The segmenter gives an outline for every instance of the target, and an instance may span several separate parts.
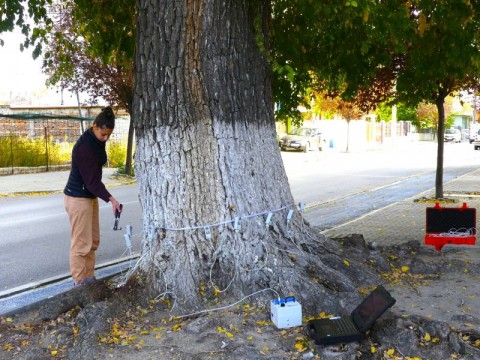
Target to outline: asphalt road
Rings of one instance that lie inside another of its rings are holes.
[[[390,150],[355,153],[313,151],[307,154],[294,152],[283,152],[282,155],[293,195],[297,202],[304,201],[309,209],[307,216],[311,223],[325,229],[345,221],[434,187],[436,160],[436,145],[431,143],[403,144]],[[68,219],[63,206],[63,194],[41,196],[0,198],[0,292],[30,283],[61,275],[68,275],[69,231]],[[113,217],[110,204],[101,203],[100,211],[102,242],[97,254],[97,264],[101,265],[118,259],[127,254],[123,231],[112,231]],[[133,225],[132,252],[138,252],[143,234],[137,185],[115,187],[112,192],[124,205],[120,226]],[[466,173],[477,167],[480,162],[480,152],[473,150],[473,146],[467,143],[445,145],[445,155],[444,180]]]
[[[0,275],[0,291],[8,289],[60,275],[69,275],[69,255],[70,232],[68,218],[63,205],[63,194],[54,194],[46,196],[12,197],[0,199]],[[100,201],[100,210],[101,244],[97,254],[97,261],[98,265],[118,259],[129,254],[124,237],[125,231],[125,225],[129,224],[133,227],[132,245],[131,252],[139,252],[142,233],[142,225],[140,207],[138,201],[138,187],[133,185],[111,188],[112,194],[124,204],[124,210],[121,216],[119,225],[124,228],[119,231],[113,231],[114,218],[110,204]]]
[[[403,143],[391,148],[354,153],[337,152],[333,153],[323,152],[311,152],[307,154],[294,152],[282,152],[283,158],[291,189],[296,201],[301,201],[311,206],[325,204],[367,191],[398,184],[399,192],[403,191],[402,182],[411,182],[419,186],[417,194],[428,188],[435,188],[435,174],[437,162],[437,145],[432,142],[413,142]],[[473,146],[467,142],[460,143],[446,143],[444,151],[444,183],[448,181],[451,176],[457,176],[478,167],[480,163],[480,151],[474,151]],[[415,185],[411,191],[415,192]],[[403,198],[411,196],[410,193]]]

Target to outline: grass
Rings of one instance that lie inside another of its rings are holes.
[[[38,139],[31,139],[24,137],[16,136],[0,137],[0,167],[33,167],[59,165],[69,164],[71,161],[71,153],[74,143],[72,142],[62,142],[54,141],[53,137]],[[108,142],[107,147],[107,151],[110,167],[117,168],[124,167],[126,156],[126,144],[119,142]]]
[[[34,167],[52,165],[57,165],[68,164],[70,161],[73,144],[65,142],[60,143],[54,141],[51,136],[47,141],[44,139],[33,139],[17,136],[0,138],[0,152],[2,155],[0,158],[0,167]]]

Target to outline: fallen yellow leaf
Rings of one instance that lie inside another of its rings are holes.
[[[217,327],[217,329],[219,333],[223,333],[228,337],[230,338],[234,336],[233,334],[221,327]]]
[[[408,272],[409,271],[409,267],[407,266],[402,266],[401,271],[404,272]]]
[[[22,346],[25,347],[29,346],[31,342],[28,340],[22,340]]]
[[[431,337],[429,333],[426,333],[424,337],[424,338],[426,341],[430,341],[431,339]]]
[[[295,345],[295,349],[298,351],[302,351],[305,350],[305,347],[303,342],[297,342]]]
[[[350,265],[349,261],[345,259],[344,261],[343,259],[343,263],[347,266],[351,266]]]
[[[375,346],[372,345],[371,348],[371,353],[376,353],[377,350]]]
[[[264,320],[261,320],[256,322],[257,324],[265,326],[269,324],[268,322]]]

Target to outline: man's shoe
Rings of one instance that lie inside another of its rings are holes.
[[[90,284],[97,280],[96,279],[95,277],[89,277],[85,278],[76,283],[74,283],[74,287],[75,286],[85,285]]]

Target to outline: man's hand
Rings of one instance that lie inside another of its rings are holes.
[[[122,207],[121,207],[119,202],[112,196],[110,196],[109,201],[110,201],[112,205],[113,213],[116,214],[117,212],[121,213],[122,211]]]

